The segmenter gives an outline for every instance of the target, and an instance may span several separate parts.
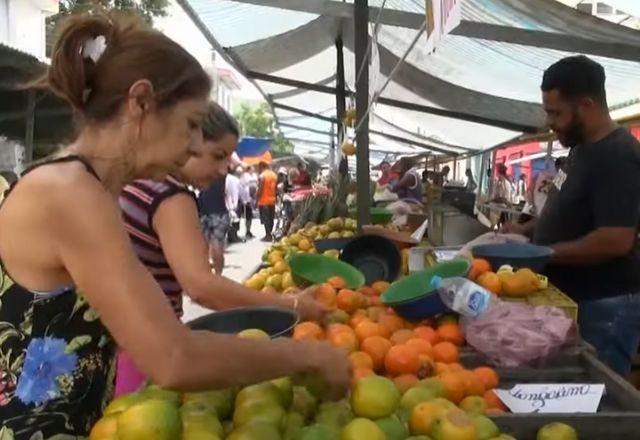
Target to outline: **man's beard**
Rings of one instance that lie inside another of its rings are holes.
[[[584,141],[584,124],[576,113],[574,113],[571,123],[567,129],[567,130],[562,133],[557,135],[562,145],[568,148],[572,148],[583,143]]]

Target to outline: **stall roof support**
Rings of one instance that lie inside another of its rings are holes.
[[[376,101],[380,104],[445,117],[472,122],[509,130],[527,133],[536,133],[540,130],[534,126],[529,126],[501,120],[449,110],[407,102],[389,98],[381,97]],[[311,91],[335,95],[337,92],[336,88],[277,76],[248,70],[247,74],[249,78],[298,88]],[[347,94],[352,94],[353,92],[346,91]],[[274,106],[278,106],[275,102]]]

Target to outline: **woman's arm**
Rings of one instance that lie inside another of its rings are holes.
[[[55,190],[47,189],[51,208],[48,213],[51,219],[60,219],[47,225],[52,235],[52,244],[58,253],[62,264],[121,347],[130,354],[138,367],[160,386],[183,391],[208,389],[253,383],[266,379],[307,372],[318,372],[329,381],[335,396],[348,388],[348,363],[343,353],[327,345],[283,340],[277,342],[245,340],[229,335],[192,332],[177,320],[162,291],[134,254],[128,237],[123,227],[119,210],[112,197],[90,176],[83,180]],[[33,198],[34,203],[40,193],[36,191]]]
[[[292,297],[255,291],[224,277],[212,274],[209,266],[207,245],[198,223],[196,204],[190,194],[178,193],[161,202],[153,218],[153,225],[159,237],[166,258],[177,279],[188,296],[198,303],[210,309],[218,310],[244,306],[260,306],[269,305],[293,309],[296,302]],[[298,310],[305,319],[322,320],[326,311],[324,307],[307,296],[303,296],[298,301]]]

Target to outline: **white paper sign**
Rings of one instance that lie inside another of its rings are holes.
[[[605,388],[604,384],[522,384],[514,386],[511,390],[495,390],[496,394],[513,413],[596,413]]]

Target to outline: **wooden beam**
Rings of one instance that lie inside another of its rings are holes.
[[[281,127],[292,128],[292,129],[305,131],[317,134],[325,135],[330,136],[335,136],[335,134],[333,134],[320,130],[295,124],[288,123],[284,122],[282,122],[278,125]]]
[[[279,103],[276,102],[272,105],[276,108],[287,111],[300,114],[306,116],[332,123],[337,123],[337,118],[334,117],[330,117],[316,113]]]
[[[30,163],[33,159],[34,146],[35,128],[35,118],[36,96],[35,90],[29,90],[27,93],[27,105],[25,117],[25,162]]]

